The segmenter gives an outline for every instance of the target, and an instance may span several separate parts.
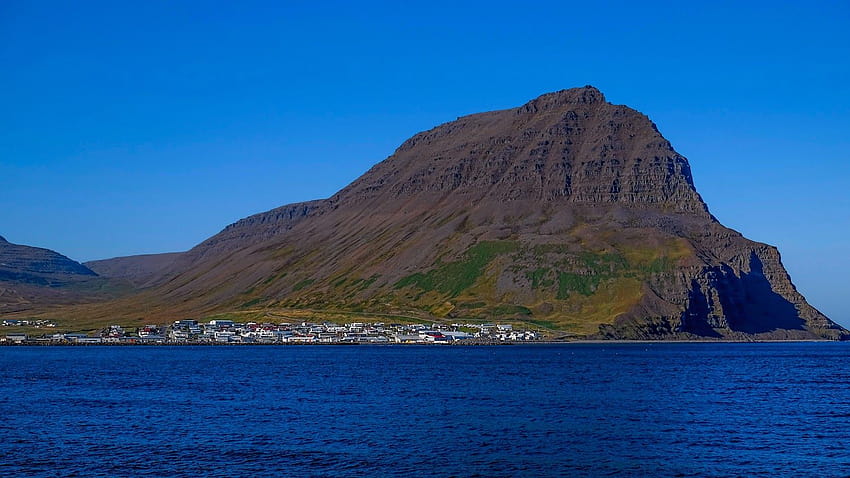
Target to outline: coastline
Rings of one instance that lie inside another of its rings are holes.
[[[165,347],[169,346],[184,347],[249,347],[256,346],[267,347],[271,346],[286,347],[344,346],[379,347],[476,347],[511,346],[515,345],[530,346],[575,345],[622,345],[633,344],[637,345],[658,344],[767,344],[790,343],[850,343],[849,341],[819,339],[767,340],[599,340],[582,339],[578,340],[552,341],[503,341],[481,342],[465,342],[446,344],[422,343],[363,343],[341,342],[311,343],[228,343],[206,342],[168,342],[158,343],[148,342],[126,343],[114,343],[110,342],[92,343],[28,341],[22,343],[12,342],[0,342],[0,347]]]

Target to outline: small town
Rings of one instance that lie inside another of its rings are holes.
[[[116,325],[109,326],[96,335],[80,333],[57,333],[32,336],[22,333],[8,333],[1,339],[4,344],[79,345],[102,344],[125,345],[242,344],[474,344],[528,342],[542,340],[542,335],[536,331],[515,329],[512,324],[393,324],[354,322],[341,325],[329,322],[317,323],[307,322],[293,323],[238,323],[231,320],[215,319],[207,322],[200,322],[196,320],[178,320],[169,325],[148,325],[132,329]],[[16,321],[2,325],[24,325]],[[51,323],[43,326],[56,327]]]

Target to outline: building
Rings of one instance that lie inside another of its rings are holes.
[[[28,336],[23,333],[13,333],[11,334],[7,334],[5,338],[5,342],[10,342],[20,344],[28,340]]]

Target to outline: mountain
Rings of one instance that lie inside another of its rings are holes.
[[[48,285],[53,280],[60,280],[72,278],[79,276],[96,276],[94,272],[79,263],[51,250],[10,243],[0,235],[0,279],[12,279]]]
[[[0,312],[6,313],[59,304],[73,304],[103,300],[116,297],[118,291],[126,291],[126,287],[99,278],[95,272],[81,264],[51,250],[23,245],[12,244],[0,235]]]
[[[572,336],[623,339],[850,339],[850,333],[813,308],[795,288],[775,247],[749,240],[718,222],[696,191],[687,159],[675,151],[648,117],[631,108],[607,102],[600,91],[590,86],[545,94],[517,108],[465,116],[416,135],[404,142],[394,153],[330,198],[287,205],[237,221],[185,253],[165,258],[130,259],[91,266],[105,274],[123,277],[143,276],[144,291],[82,312],[86,317],[152,319],[244,311],[306,310],[390,314],[461,322],[465,320],[514,320]]]
[[[102,277],[125,279],[137,287],[145,287],[155,283],[162,273],[178,259],[182,253],[164,253],[160,254],[149,254],[111,258],[86,262],[82,264]]]
[[[262,307],[280,307],[364,311],[446,318],[514,319],[582,336],[627,339],[684,338],[840,338],[849,333],[809,305],[794,287],[775,247],[751,241],[718,223],[696,191],[687,159],[676,152],[646,115],[625,106],[608,103],[600,91],[590,86],[545,94],[517,108],[465,116],[411,137],[386,159],[328,199],[288,205],[238,221],[177,258],[158,278],[151,299],[163,309],[202,313]]]

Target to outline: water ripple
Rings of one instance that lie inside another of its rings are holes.
[[[487,347],[0,347],[0,413],[0,476],[435,476],[846,476],[850,461],[844,447],[850,422],[850,351],[847,344],[604,344],[594,345]]]

